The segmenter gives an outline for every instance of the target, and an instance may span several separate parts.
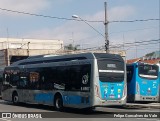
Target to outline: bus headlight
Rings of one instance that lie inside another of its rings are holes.
[[[139,94],[140,94],[140,88],[138,82],[136,82],[136,93]]]
[[[95,92],[96,96],[100,98],[99,89],[99,88],[96,84],[95,87]]]
[[[125,84],[124,87],[123,96],[124,98],[127,94],[127,85]]]

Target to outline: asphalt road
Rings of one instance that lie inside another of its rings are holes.
[[[65,111],[61,112],[56,112],[52,106],[48,106],[29,104],[21,104],[16,106],[9,102],[6,102],[2,100],[0,100],[0,114],[1,116],[3,112],[3,118],[0,118],[0,121],[55,121],[71,121],[73,120],[80,121],[123,121],[160,121],[158,118],[155,118],[157,113],[160,112],[160,109],[145,108],[141,108],[135,107],[137,108],[131,107],[133,108],[112,107],[106,107],[100,108],[102,107],[97,108],[92,112],[88,112],[83,110],[73,109],[65,109]],[[5,115],[6,117],[6,112],[10,114],[10,112],[13,118],[4,118]],[[28,116],[33,117],[32,113],[36,117],[37,115],[38,119],[32,118],[28,119]],[[144,118],[139,117],[145,114],[149,116]],[[135,116],[136,114],[136,118],[127,118],[130,116]],[[20,114],[18,119],[16,116],[19,116],[16,114]],[[48,118],[44,118],[46,117],[44,116],[48,116]],[[151,118],[149,118],[150,116],[154,116]],[[53,118],[49,118],[50,117],[55,117]],[[125,116],[125,118],[122,117]],[[42,118],[42,119],[40,118],[41,116]]]

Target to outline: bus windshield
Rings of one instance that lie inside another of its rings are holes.
[[[99,75],[100,81],[105,82],[115,82],[124,81],[124,62],[122,61],[114,60],[102,59],[98,59],[98,63]]]
[[[150,79],[157,79],[158,75],[158,66],[154,65],[139,65],[138,67],[139,71],[140,72],[138,72],[140,77]]]

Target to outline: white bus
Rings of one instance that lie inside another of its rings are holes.
[[[30,57],[27,59],[16,62],[9,66],[4,69],[3,78],[2,100],[12,101],[15,104],[19,103],[17,102],[33,103],[49,105],[53,105],[57,110],[61,110],[65,107],[80,108],[78,109],[87,108],[91,108],[99,106],[116,105],[125,105],[126,101],[127,92],[126,81],[126,66],[124,61],[122,57],[118,55],[102,53],[81,53],[83,54],[78,54],[55,56],[40,56]]]

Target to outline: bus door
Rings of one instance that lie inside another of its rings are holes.
[[[65,86],[66,97],[65,95],[64,99],[64,103],[70,105],[80,106],[85,105],[89,105],[90,101],[89,99],[90,95],[89,96],[90,90],[90,83],[91,65],[89,64],[85,64],[83,65],[73,65],[67,70],[63,72],[65,72],[63,76],[65,82],[67,82]]]
[[[46,67],[46,68],[30,69],[29,76],[30,89],[29,91],[30,101],[33,102],[40,104],[53,104],[53,94],[54,76],[55,76],[57,75],[53,73],[53,72],[55,68]]]
[[[35,95],[39,94],[40,93],[42,92],[39,90],[39,77],[40,79],[39,75],[40,76],[39,72],[31,71],[29,73],[29,93],[28,91],[29,100],[28,98],[29,102],[35,102],[36,100],[35,99]],[[41,103],[42,102],[37,102],[37,103]],[[42,101],[43,103],[43,100],[41,100]]]
[[[29,82],[28,73],[23,70],[22,70],[20,74],[20,77],[18,85],[18,89],[20,90],[19,93],[21,93],[22,100],[25,102],[30,102],[29,98],[30,100],[30,96],[29,93],[30,95],[29,90]]]
[[[3,97],[7,100],[12,100],[12,94],[14,90],[15,92],[15,89],[20,97],[21,97],[21,93],[19,93],[17,88],[19,81],[19,77],[20,71],[18,67],[6,67],[3,74],[3,88],[2,86]]]

